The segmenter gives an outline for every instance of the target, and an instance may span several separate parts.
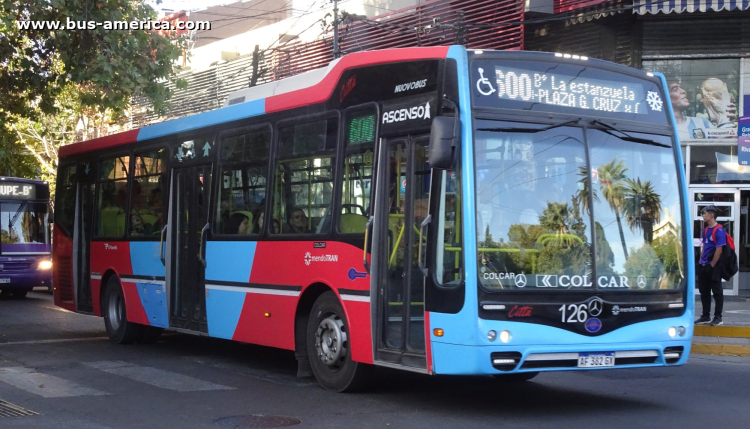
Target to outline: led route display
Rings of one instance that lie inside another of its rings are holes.
[[[476,82],[476,89],[482,96],[526,102],[613,113],[640,114],[648,114],[649,110],[662,111],[662,102],[658,93],[650,91],[648,95],[641,84],[619,81],[613,81],[535,71],[503,66],[494,66],[494,77],[491,70],[478,69],[479,78]]]

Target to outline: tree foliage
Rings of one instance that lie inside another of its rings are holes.
[[[181,89],[185,83],[177,80],[174,62],[184,51],[185,41],[174,34],[143,30],[108,30],[101,26],[90,29],[21,29],[20,21],[55,22],[62,26],[83,26],[85,21],[94,23],[156,21],[156,13],[150,6],[135,0],[0,0],[0,84],[3,94],[0,100],[0,165],[19,162],[19,155],[27,152],[28,139],[35,134],[38,141],[48,140],[56,147],[68,141],[61,138],[61,126],[66,134],[70,124],[62,125],[60,119],[80,119],[82,111],[88,110],[87,116],[118,119],[128,107],[133,96],[147,97],[157,112],[164,111],[171,93],[166,83],[173,79]],[[29,162],[38,164],[47,169],[38,156],[32,155]],[[60,101],[71,96],[70,92],[74,93],[73,105]],[[27,138],[19,137],[19,129],[27,131]],[[57,119],[49,115],[63,115]]]

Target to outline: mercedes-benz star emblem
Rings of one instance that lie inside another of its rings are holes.
[[[637,279],[637,284],[639,287],[640,288],[645,288],[646,284],[647,284],[645,276],[641,275],[639,275]]]
[[[522,288],[526,285],[527,281],[526,277],[523,273],[515,276],[514,275],[514,280],[515,284],[517,287]]]
[[[603,305],[603,301],[598,297],[594,297],[589,303],[588,307],[589,313],[592,317],[596,317],[600,315],[602,313]]]

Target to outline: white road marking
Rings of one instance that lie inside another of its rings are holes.
[[[64,379],[38,372],[30,368],[18,367],[12,367],[8,368],[0,368],[0,381],[9,384],[26,391],[46,398],[63,397],[108,395],[108,393],[85,387]]]
[[[65,339],[56,339],[36,340],[24,341],[10,342],[0,343],[0,347],[14,345],[34,345],[39,344],[60,343],[71,342],[94,341],[107,339],[109,337],[101,336],[99,337],[73,338]]]
[[[151,367],[142,366],[120,361],[97,361],[84,363],[85,365],[113,374],[121,376],[158,387],[182,392],[195,391],[218,390],[232,390],[234,388],[208,382],[188,376]]]

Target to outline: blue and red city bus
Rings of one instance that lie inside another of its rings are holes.
[[[118,343],[149,341],[165,329],[294,350],[300,375],[314,375],[325,388],[341,391],[359,388],[371,364],[431,374],[487,374],[506,379],[527,380],[541,371],[681,365],[689,355],[693,323],[693,261],[688,255],[691,234],[686,209],[686,186],[664,77],[586,57],[548,53],[479,51],[453,46],[350,53],[323,69],[234,93],[221,109],[68,146],[60,149],[54,248],[56,304],[73,311],[104,317],[109,338]]]
[[[46,287],[51,290],[52,285],[51,238],[51,217],[49,184],[45,181],[11,177],[0,177],[0,289],[4,293],[12,294],[16,297],[22,298],[35,287]]]

